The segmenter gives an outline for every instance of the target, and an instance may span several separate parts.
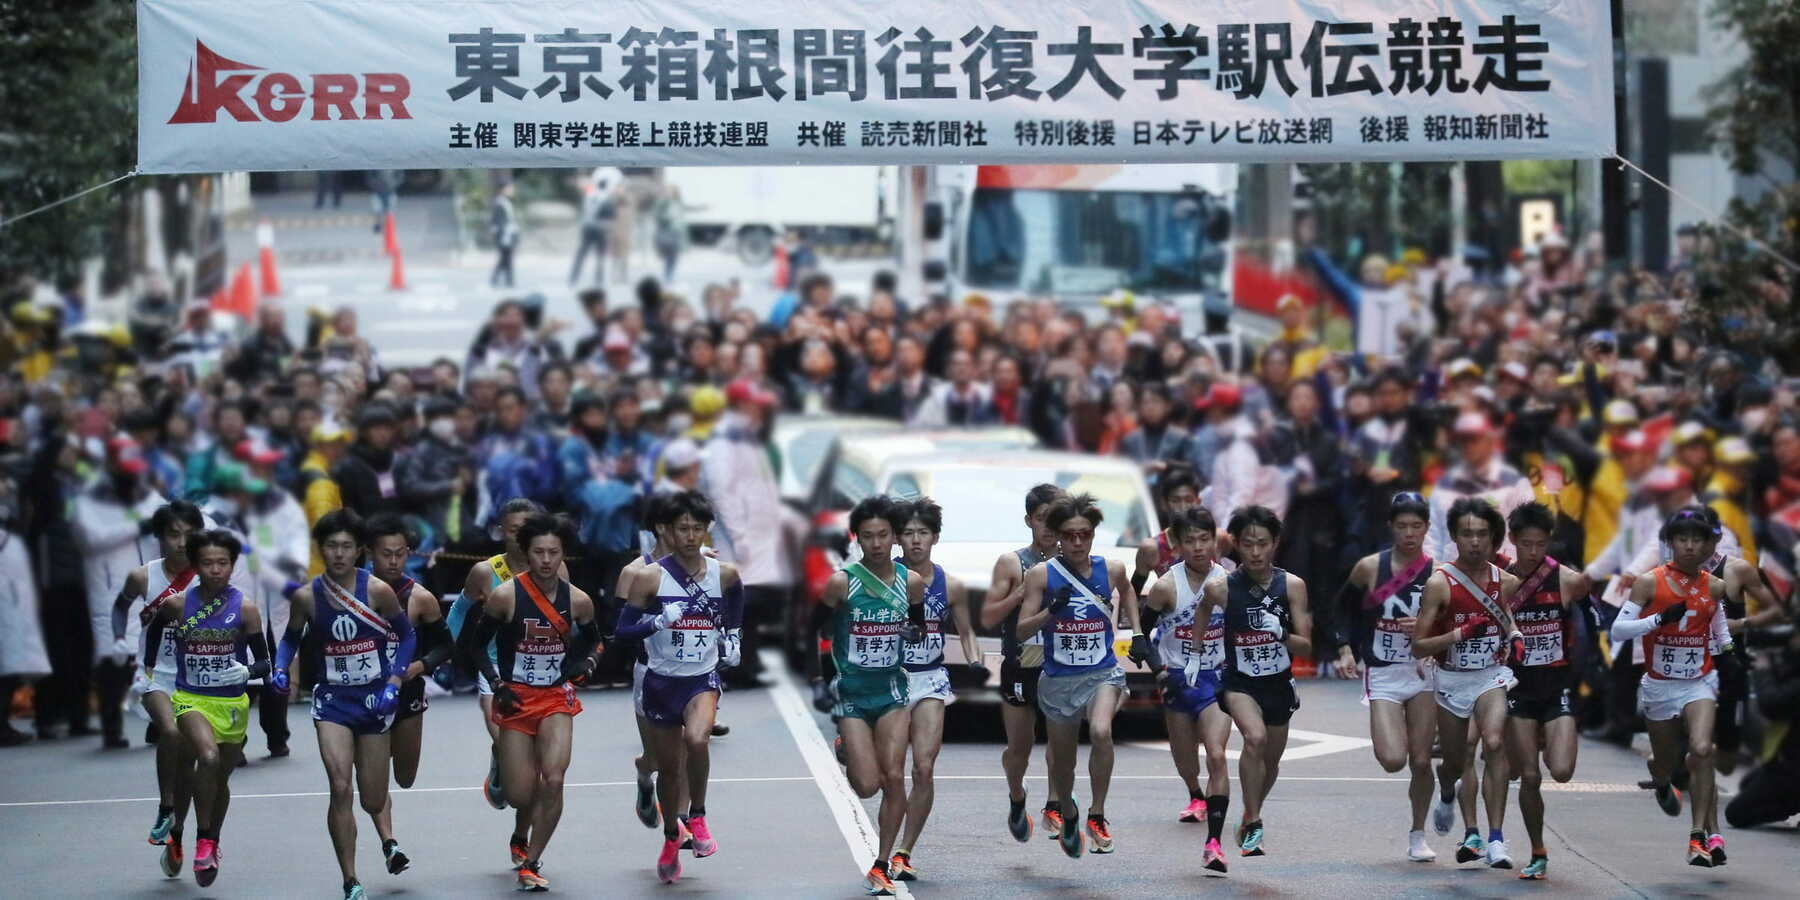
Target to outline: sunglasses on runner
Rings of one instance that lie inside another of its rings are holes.
[[[1091,529],[1084,530],[1066,530],[1059,532],[1059,536],[1064,540],[1073,542],[1093,538],[1095,531]]]

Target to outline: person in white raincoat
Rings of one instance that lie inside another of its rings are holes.
[[[0,478],[0,570],[12,576],[0,579],[0,747],[12,746],[30,740],[29,734],[12,728],[8,722],[12,697],[20,686],[50,673],[50,665],[43,640],[39,610],[39,596],[31,570],[27,545],[14,530],[17,512],[15,487],[11,479]]]
[[[88,608],[95,651],[95,680],[99,695],[104,748],[121,749],[130,746],[123,733],[123,704],[132,680],[133,636],[115,641],[113,630],[113,602],[131,571],[161,554],[150,528],[151,517],[166,500],[149,486],[143,474],[149,469],[138,444],[129,437],[116,437],[106,442],[106,468],[96,481],[74,498],[71,519],[75,541],[82,558]]]

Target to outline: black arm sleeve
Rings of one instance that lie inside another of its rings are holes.
[[[446,622],[440,619],[433,622],[421,624],[418,629],[420,633],[421,653],[418,658],[427,674],[434,671],[450,658],[455,648]]]
[[[270,657],[267,639],[261,630],[247,636],[247,643],[252,661],[248,667],[250,679],[264,678],[270,673],[272,661]]]
[[[806,654],[808,662],[808,673],[810,677],[821,677],[823,672],[822,660],[817,650],[819,636],[825,633],[830,626],[833,609],[820,602],[814,606],[811,621],[809,647]]]
[[[1340,614],[1332,635],[1338,646],[1348,644],[1357,658],[1362,659],[1364,652],[1367,624],[1364,613],[1365,590],[1346,579],[1335,599],[1327,606],[1336,608]]]
[[[562,669],[566,673],[583,666],[601,642],[601,632],[597,622],[592,621],[585,623],[577,623],[568,645]]]
[[[502,622],[476,610],[470,610],[475,617],[475,622],[465,622],[457,648],[466,661],[496,689],[500,684],[498,669],[486,651],[486,646],[497,636]]]

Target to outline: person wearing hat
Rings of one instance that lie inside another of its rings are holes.
[[[407,508],[423,522],[428,532],[419,536],[414,549],[422,553],[460,541],[464,535],[475,533],[474,517],[476,512],[474,465],[469,450],[457,433],[458,401],[439,394],[428,399],[423,406],[425,429],[410,451],[398,463],[397,484]]]
[[[1679,424],[1671,435],[1670,442],[1674,449],[1673,463],[1687,471],[1692,484],[1698,489],[1710,482],[1714,469],[1713,448],[1718,436],[1712,429],[1698,421],[1690,419]]]
[[[350,433],[334,421],[327,419],[314,426],[308,436],[309,451],[300,464],[298,492],[309,529],[327,513],[343,506],[341,489],[331,473],[343,456],[349,444]],[[323,561],[315,546],[310,553],[307,572],[308,577],[314,577],[323,572]]]
[[[210,446],[188,457],[185,472],[185,499],[203,505],[210,491],[215,467],[232,460],[235,447],[247,436],[250,414],[246,402],[235,400],[223,400],[214,406],[211,412],[211,428],[207,431],[214,441]]]
[[[1712,453],[1716,469],[1698,499],[1717,513],[1724,528],[1734,536],[1740,549],[1739,555],[1753,566],[1758,563],[1758,551],[1749,514],[1751,472],[1757,461],[1756,455],[1742,437],[1732,436],[1721,439],[1714,445]]]
[[[781,602],[795,579],[782,545],[784,529],[771,520],[783,510],[773,462],[764,438],[779,399],[756,381],[741,377],[726,387],[728,409],[701,453],[700,489],[713,504],[716,516],[710,532],[720,560],[735,564],[747,588],[742,655],[744,664],[727,675],[728,679],[753,685],[761,671],[756,652],[758,624],[780,614]]]
[[[36,383],[48,375],[54,364],[54,353],[56,342],[55,316],[44,308],[28,300],[19,300],[9,310],[10,333],[7,348],[11,368],[27,383]]]
[[[685,431],[683,435],[702,445],[709,439],[726,407],[726,399],[723,391],[711,385],[706,385],[694,389],[690,394],[688,400],[691,423]]]
[[[1581,532],[1581,559],[1595,559],[1606,549],[1616,534],[1632,487],[1653,464],[1653,453],[1646,434],[1636,429],[1637,413],[1628,401],[1615,400],[1606,405],[1603,418],[1605,429],[1596,448],[1574,429],[1551,427],[1544,433],[1549,447],[1567,463],[1566,482],[1559,486],[1540,482],[1539,487],[1555,493],[1555,502],[1547,505],[1574,522]],[[1573,549],[1552,548],[1573,557]]]
[[[119,436],[105,441],[105,471],[74,499],[70,518],[76,547],[81,556],[94,649],[93,665],[99,694],[99,709],[105,749],[120,749],[130,746],[123,733],[123,702],[133,674],[130,662],[134,653],[129,641],[113,639],[112,604],[132,570],[161,554],[151,528],[152,516],[167,501],[146,484],[148,466],[135,439]]]
[[[398,434],[399,416],[393,408],[383,403],[373,402],[365,406],[358,416],[356,439],[331,471],[332,478],[339,484],[344,506],[365,517],[385,512],[398,514],[404,511],[395,476],[396,458],[395,442]]]
[[[1454,421],[1453,434],[1459,458],[1441,477],[1431,495],[1431,518],[1424,547],[1426,555],[1434,559],[1455,559],[1456,549],[1448,528],[1450,507],[1462,497],[1480,497],[1496,507],[1504,520],[1518,506],[1535,500],[1532,484],[1523,474],[1505,462],[1499,451],[1499,433],[1491,420],[1482,412],[1464,412]],[[1509,540],[1503,540],[1496,551],[1510,559],[1516,555]]]

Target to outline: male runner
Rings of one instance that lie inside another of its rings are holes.
[[[1508,518],[1508,530],[1519,557],[1508,571],[1521,580],[1511,612],[1525,641],[1525,657],[1512,665],[1518,684],[1507,694],[1506,740],[1511,770],[1520,780],[1519,805],[1532,846],[1532,857],[1518,877],[1523,880],[1544,880],[1547,876],[1547,849],[1543,839],[1544,805],[1539,757],[1555,782],[1565,783],[1571,779],[1576,764],[1579,734],[1574,706],[1575,680],[1570,654],[1575,647],[1575,602],[1589,592],[1587,578],[1546,554],[1556,525],[1554,513],[1542,503],[1532,502],[1518,506]]]
[[[157,608],[153,617],[175,633],[177,668],[171,702],[182,750],[177,769],[193,768],[193,799],[197,832],[193,869],[197,883],[204,888],[215,882],[220,864],[218,841],[230,799],[229,778],[242,758],[248,715],[247,681],[269,675],[270,661],[259,612],[229,581],[242,548],[235,535],[216,529],[190,533],[185,554],[196,570],[196,585],[183,592],[169,594]]]
[[[158,814],[149,834],[149,844],[162,846],[160,865],[165,877],[177,877],[182,861],[182,827],[191,797],[191,770],[178,767],[181,744],[175,723],[171,701],[178,656],[174,630],[154,620],[143,625],[136,655],[142,664],[136,676],[141,701],[157,736],[156,769],[159,793]],[[175,501],[158,508],[150,519],[150,530],[158,541],[161,557],[131,571],[114,603],[113,634],[115,641],[126,640],[132,605],[141,597],[145,602],[139,611],[146,619],[169,597],[184,593],[194,584],[195,572],[186,555],[186,537],[205,528],[199,508],[185,501]]]
[[[1242,856],[1265,856],[1262,805],[1277,779],[1293,713],[1300,707],[1291,671],[1290,654],[1305,655],[1311,651],[1311,619],[1304,580],[1274,566],[1282,525],[1274,512],[1258,505],[1235,509],[1227,527],[1239,554],[1240,566],[1225,579],[1206,582],[1198,617],[1222,609],[1225,646],[1228,656],[1222,681],[1223,703],[1243,740],[1239,763],[1239,779],[1244,795],[1244,812],[1236,837]]]
[[[1046,650],[1042,675],[1038,681],[1038,705],[1045,714],[1052,751],[1050,762],[1051,791],[1062,801],[1062,826],[1058,838],[1065,853],[1074,859],[1083,853],[1083,834],[1078,828],[1079,810],[1072,794],[1077,742],[1083,717],[1089,722],[1089,775],[1093,797],[1084,828],[1093,853],[1113,853],[1114,843],[1104,811],[1114,762],[1112,720],[1122,699],[1126,679],[1113,651],[1114,615],[1135,632],[1140,632],[1136,600],[1123,565],[1089,553],[1103,514],[1090,494],[1058,497],[1046,514],[1046,525],[1059,537],[1059,554],[1027,573],[1014,637],[1022,640],[1034,633],[1041,634]]]
[[[721,691],[719,668],[739,663],[743,586],[735,567],[705,556],[701,549],[714,518],[711,504],[697,491],[684,491],[661,500],[664,539],[672,552],[635,571],[615,632],[619,637],[642,639],[647,659],[639,707],[648,728],[657,768],[657,791],[662,808],[678,813],[683,796],[688,798],[686,831],[691,834],[694,858],[708,858],[719,850],[704,817],[710,764],[709,742]],[[656,865],[659,879],[673,884],[682,874],[678,855],[684,839],[677,815],[667,815],[663,822],[665,839]]]
[[[837,699],[833,712],[843,744],[849,784],[865,800],[880,791],[878,853],[866,875],[865,888],[869,896],[890,896],[896,892],[889,870],[892,851],[906,812],[904,761],[910,730],[908,686],[901,650],[906,638],[922,636],[924,579],[910,576],[908,568],[895,565],[892,554],[895,537],[907,517],[900,504],[882,494],[860,501],[850,512],[850,525],[864,554],[861,560],[845,566],[827,581],[814,622],[814,634],[830,624],[832,661],[837,672],[832,686]]]
[[[1441,564],[1426,582],[1411,651],[1416,659],[1437,658],[1438,733],[1442,736],[1443,765],[1439,768],[1440,801],[1448,801],[1469,763],[1470,745],[1465,739],[1471,720],[1477,724],[1485,763],[1481,786],[1491,829],[1485,847],[1487,864],[1493,868],[1512,869],[1502,832],[1508,774],[1505,747],[1506,692],[1518,682],[1507,662],[1524,659],[1525,644],[1509,610],[1519,580],[1491,562],[1505,535],[1505,523],[1498,509],[1484,498],[1463,497],[1450,506],[1448,527],[1458,554],[1454,562]],[[1458,852],[1458,862],[1475,860],[1485,848],[1478,830],[1470,824]]]
[[[904,643],[902,666],[907,672],[910,745],[913,759],[912,780],[901,841],[890,860],[890,874],[899,881],[916,881],[918,874],[912,863],[912,851],[930,814],[935,798],[934,769],[943,741],[945,707],[955,700],[944,658],[943,622],[947,614],[953,616],[966,666],[977,684],[985,684],[989,672],[981,662],[965,585],[931,561],[931,553],[941,534],[943,516],[941,506],[924,496],[904,505],[900,542],[905,566],[925,584],[924,603],[925,631],[921,639]]]
[[[1152,575],[1161,578],[1181,557],[1181,541],[1175,534],[1175,520],[1183,512],[1200,504],[1198,480],[1191,469],[1185,466],[1176,466],[1167,470],[1157,482],[1156,493],[1169,524],[1152,538],[1147,538],[1139,544],[1131,580],[1133,590],[1143,597],[1144,587]]]
[[[1722,548],[1725,530],[1716,510],[1708,505],[1705,510],[1713,535],[1706,569],[1726,585],[1723,611],[1734,649],[1732,653],[1716,653],[1715,661],[1720,683],[1715,725],[1715,765],[1720,773],[1729,774],[1735,769],[1742,731],[1738,709],[1748,698],[1749,658],[1738,638],[1747,627],[1766,628],[1787,621],[1786,613],[1761,568]],[[1707,822],[1708,848],[1715,866],[1726,866],[1727,858],[1717,819],[1719,803],[1715,802]]]
[[[1229,804],[1229,772],[1225,751],[1231,719],[1217,701],[1224,662],[1224,615],[1215,608],[1202,626],[1198,617],[1201,596],[1208,581],[1225,579],[1229,573],[1212,558],[1216,548],[1216,525],[1209,510],[1197,503],[1174,515],[1170,529],[1183,561],[1161,576],[1144,600],[1146,624],[1158,613],[1156,653],[1160,658],[1164,721],[1178,774],[1188,789],[1190,802],[1177,819],[1189,823],[1204,818],[1209,829],[1202,862],[1208,870],[1225,873],[1226,865],[1220,839]],[[1198,784],[1198,746],[1206,747],[1208,778],[1204,795]]]
[[[1703,508],[1689,505],[1677,511],[1664,525],[1659,536],[1672,552],[1672,559],[1636,580],[1609,633],[1615,643],[1643,637],[1646,654],[1646,675],[1639,689],[1638,707],[1645,719],[1652,742],[1651,773],[1659,801],[1674,791],[1669,779],[1682,763],[1682,731],[1686,726],[1686,769],[1690,777],[1692,829],[1687,849],[1690,866],[1714,867],[1711,844],[1715,837],[1723,850],[1722,836],[1706,834],[1709,822],[1716,821],[1713,730],[1719,684],[1713,658],[1734,650],[1722,606],[1726,595],[1724,582],[1702,568],[1716,537]]]
[[[1420,601],[1434,561],[1421,550],[1429,521],[1429,506],[1421,495],[1411,491],[1396,493],[1389,504],[1388,521],[1393,543],[1390,549],[1366,556],[1354,566],[1339,601],[1351,638],[1364,665],[1365,696],[1369,704],[1371,742],[1377,761],[1390,774],[1410,767],[1411,826],[1408,837],[1408,858],[1419,863],[1436,859],[1423,830],[1433,794],[1432,747],[1436,724],[1435,669],[1429,660],[1414,659],[1411,651]]]
[[[1057,553],[1057,536],[1046,524],[1048,508],[1065,493],[1058,486],[1046,483],[1035,486],[1026,494],[1024,522],[1033,536],[1029,546],[1001,554],[995,563],[981,614],[982,628],[1000,628],[1002,647],[1000,683],[1002,719],[1007,741],[1001,759],[1009,791],[1008,829],[1017,842],[1029,841],[1033,822],[1026,810],[1027,797],[1024,782],[1036,736],[1038,716],[1037,689],[1043,658],[1042,637],[1034,632],[1026,640],[1016,637],[1019,610],[1024,598],[1023,583],[1027,571]],[[1062,830],[1061,806],[1053,783],[1048,790],[1042,814],[1048,838],[1057,840]],[[1047,743],[1045,753],[1046,768],[1050,767],[1053,751]]]
[[[657,769],[655,746],[643,708],[643,678],[647,665],[647,656],[640,642],[617,634],[615,625],[615,651],[621,647],[634,647],[632,690],[634,717],[638,730],[642,752],[634,759],[637,787],[635,813],[646,828],[656,828],[661,824],[660,809],[657,803],[654,775]],[[614,591],[614,597],[627,597],[637,573],[672,552],[667,535],[666,501],[668,494],[654,493],[645,500],[642,513],[644,529],[651,535],[651,548],[629,563],[621,570]],[[677,797],[677,810],[686,810],[687,797]],[[690,837],[682,849],[692,845]]]
[[[312,529],[325,571],[291,594],[289,622],[279,646],[271,687],[285,694],[289,688],[288,667],[304,645],[312,657],[313,721],[330,793],[326,822],[343,879],[344,900],[359,900],[366,895],[355,871],[356,826],[352,804],[353,790],[378,831],[389,874],[398,874],[410,865],[383,816],[389,805],[389,729],[399,702],[405,670],[412,661],[416,640],[407,613],[389,584],[356,567],[358,559],[369,540],[362,518],[350,509],[339,509],[322,516]],[[308,629],[317,627],[316,638],[306,641]]]
[[[416,779],[422,746],[423,715],[429,705],[425,691],[425,681],[452,653],[455,647],[437,598],[404,573],[413,551],[413,532],[400,517],[384,513],[370,518],[365,526],[369,543],[366,548],[372,574],[392,588],[416,633],[417,656],[406,668],[395,667],[403,679],[398,706],[389,734],[394,780],[401,788],[410,788]]]
[[[524,859],[516,866],[519,891],[547,891],[549,882],[542,876],[541,857],[562,815],[564,775],[571,757],[572,719],[583,709],[572,683],[584,681],[598,665],[594,655],[601,642],[592,599],[565,578],[564,551],[575,540],[566,521],[541,513],[527,515],[514,532],[517,545],[526,552],[527,568],[486,595],[482,613],[460,637],[458,651],[475,661],[493,691],[493,719],[499,727],[499,756],[509,801],[523,814],[529,833]],[[508,848],[516,853],[524,828],[516,829]],[[484,653],[484,647],[497,640],[498,661]]]

